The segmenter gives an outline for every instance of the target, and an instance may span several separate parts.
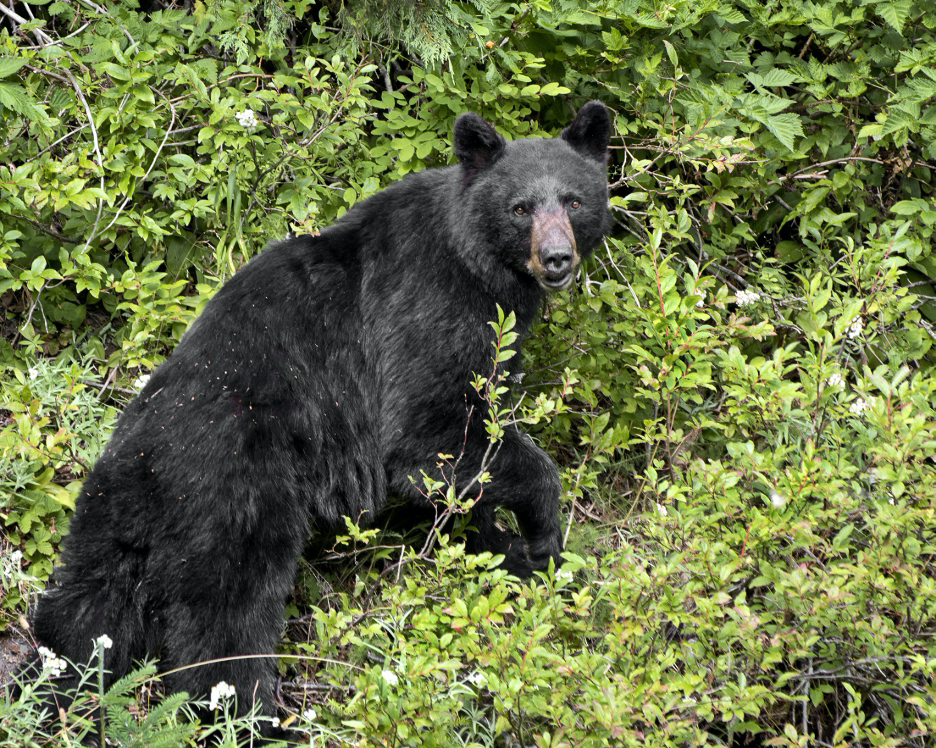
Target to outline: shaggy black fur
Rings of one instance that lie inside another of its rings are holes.
[[[270,245],[224,285],[122,416],[106,449],[86,481],[62,549],[62,560],[39,601],[32,624],[38,641],[75,663],[89,660],[95,638],[106,633],[115,643],[105,659],[114,679],[126,672],[137,658],[158,657],[163,670],[210,659],[273,652],[282,627],[282,613],[309,528],[375,516],[389,492],[420,501],[409,477],[436,471],[439,452],[461,455],[456,482],[475,477],[487,446],[482,403],[470,385],[472,374],[490,372],[491,328],[497,305],[516,314],[518,332],[527,334],[547,289],[568,286],[579,259],[597,244],[609,226],[605,165],[610,120],[602,103],[590,102],[558,138],[506,141],[478,115],[463,114],[455,124],[454,145],[459,164],[413,174],[355,206],[320,235],[296,238]],[[474,512],[474,546],[506,554],[505,568],[523,577],[560,557],[559,475],[548,455],[517,429],[509,429],[490,469],[493,478]],[[205,695],[219,680],[235,684],[242,709],[257,697],[266,713],[273,713],[274,665],[270,659],[241,659],[186,670],[167,678],[170,689]],[[524,537],[516,538],[494,525],[495,505],[515,511]]]

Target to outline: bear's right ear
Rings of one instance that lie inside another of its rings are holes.
[[[453,138],[455,155],[464,168],[464,179],[467,183],[473,174],[490,166],[501,156],[505,148],[505,141],[488,122],[475,113],[469,112],[460,115],[455,121]]]

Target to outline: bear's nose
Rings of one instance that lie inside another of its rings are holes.
[[[570,243],[558,243],[545,247],[541,248],[541,262],[547,274],[552,277],[557,277],[564,276],[571,272],[573,261],[573,251]]]

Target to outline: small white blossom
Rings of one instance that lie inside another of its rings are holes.
[[[30,380],[33,380],[37,378],[39,372],[37,367],[28,367],[28,375]]]
[[[258,123],[254,112],[249,108],[241,112],[236,114],[235,117],[241,126],[249,131],[256,127]]]
[[[888,504],[893,505],[895,504],[895,500],[892,497],[888,499]]]
[[[392,671],[388,669],[384,669],[381,674],[384,680],[391,686],[396,686],[398,683],[398,676]]]
[[[844,377],[839,372],[835,372],[826,379],[828,385],[833,386],[840,385],[844,384]]]
[[[703,307],[708,293],[704,290],[696,290],[695,293],[701,297],[695,304],[696,307]]]
[[[488,682],[484,673],[480,671],[475,671],[468,676],[467,681],[471,684],[475,686],[485,685]]]
[[[850,338],[857,338],[862,334],[863,328],[863,321],[861,317],[854,317],[847,330],[847,336]]]
[[[134,389],[139,390],[143,389],[150,379],[151,374],[140,374],[134,381],[132,385]]]
[[[854,415],[861,415],[866,410],[872,406],[875,398],[869,397],[867,399],[859,398],[852,402],[848,410]]]
[[[761,294],[757,291],[749,288],[740,290],[736,293],[735,298],[737,305],[741,307],[747,306],[755,303],[761,298]]]
[[[784,496],[775,490],[772,489],[770,492],[770,501],[773,506],[778,508],[784,505],[786,500]]]
[[[113,647],[113,642],[108,635],[104,634],[96,639],[96,643],[104,649],[109,649]]]
[[[219,703],[223,698],[235,696],[235,687],[222,681],[212,687],[209,702],[209,709],[214,710],[218,708]]]
[[[668,513],[665,507],[659,503],[655,503],[655,508],[658,514],[662,517],[666,517]]]
[[[21,550],[15,550],[10,554],[9,558],[10,562],[14,567],[18,568],[22,561],[23,555]]]
[[[308,708],[303,711],[303,717],[307,720],[311,722],[315,720],[317,716],[316,710],[312,708]]]
[[[280,721],[278,717],[275,717],[271,719],[271,725],[275,728],[279,728],[280,726]]]
[[[43,670],[48,670],[52,677],[58,677],[62,675],[67,668],[67,664],[63,659],[59,657],[51,650],[45,647],[39,647],[38,651],[42,661]]]

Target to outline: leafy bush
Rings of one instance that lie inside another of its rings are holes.
[[[934,398],[932,341],[936,338],[933,160],[936,156],[936,10],[921,0],[844,1],[652,0],[417,4],[434,18],[423,37],[404,4],[345,3],[342,16],[302,3],[214,0],[192,11],[58,2],[14,6],[0,30],[0,289],[5,309],[0,346],[0,476],[6,553],[18,549],[35,575],[47,574],[80,479],[101,446],[132,381],[159,362],[214,290],[270,238],[319,228],[403,173],[450,162],[449,133],[458,112],[479,111],[509,136],[554,134],[585,99],[601,98],[616,114],[610,166],[616,232],[586,265],[578,289],[552,297],[525,352],[522,414],[563,468],[569,559],[556,577],[521,586],[442,537],[431,561],[390,534],[364,533],[341,563],[317,561],[301,573],[283,660],[291,719],[322,743],[374,745],[934,745]],[[4,564],[3,622],[10,626],[30,593],[18,561]],[[1,729],[23,737],[23,713],[0,701]],[[151,722],[156,732],[175,721],[175,700]],[[143,718],[124,701],[114,705],[116,722]]]

